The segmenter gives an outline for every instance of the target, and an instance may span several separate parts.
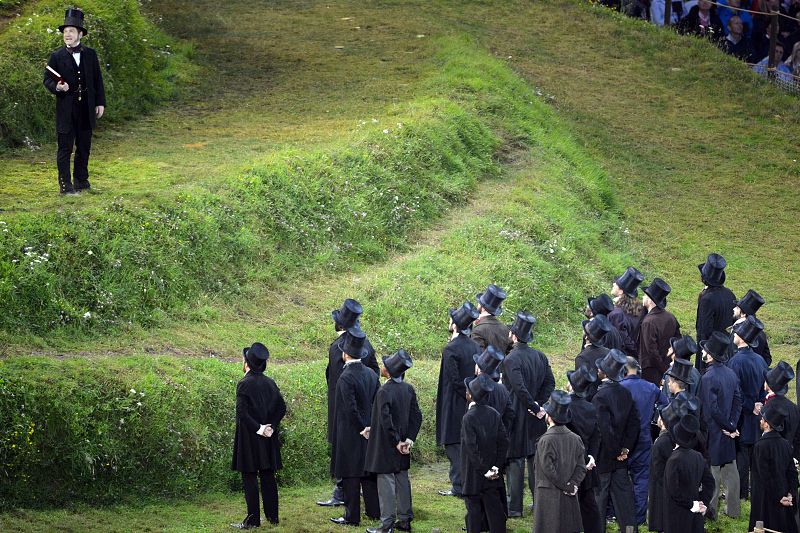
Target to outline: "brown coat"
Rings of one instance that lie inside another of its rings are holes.
[[[667,355],[670,338],[680,336],[680,326],[674,315],[663,309],[656,307],[647,313],[641,323],[639,341],[639,361],[643,371],[649,368],[657,370],[657,376],[662,376],[669,366]]]
[[[471,334],[471,338],[480,345],[481,349],[485,350],[489,343],[502,353],[506,355],[511,347],[511,342],[509,338],[509,328],[504,324],[495,316],[489,315],[475,321]]]

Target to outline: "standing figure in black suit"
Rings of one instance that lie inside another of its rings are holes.
[[[279,524],[278,494],[275,472],[282,467],[280,451],[281,445],[278,426],[286,412],[286,404],[275,382],[264,374],[269,356],[269,350],[261,343],[255,343],[250,347],[243,350],[245,376],[237,383],[236,396],[236,424],[231,469],[242,473],[243,483],[248,514],[241,523],[231,525],[238,529],[252,529],[260,526],[258,483],[259,476],[266,518],[272,524]]]
[[[381,514],[381,525],[377,528],[368,528],[366,533],[391,533],[395,529],[402,531],[411,531],[411,522],[413,518],[410,481],[408,475],[410,464],[410,453],[421,427],[422,416],[413,387],[404,381],[405,373],[413,364],[411,357],[401,349],[390,356],[383,358],[383,366],[382,376],[388,380],[377,392],[371,414],[370,437],[367,444],[366,471],[376,473]]]
[[[783,428],[780,434],[792,447],[792,456],[800,461],[800,408],[787,397],[789,382],[795,378],[795,373],[789,364],[781,360],[775,367],[767,372],[765,378],[765,388],[768,392],[766,403],[763,412],[778,408],[783,410],[787,415],[784,421]]]
[[[698,345],[710,338],[715,331],[725,332],[734,322],[733,309],[737,306],[737,301],[732,291],[724,286],[726,279],[725,269],[727,265],[726,261],[720,254],[712,253],[708,257],[705,263],[698,265],[704,287],[698,298],[698,302],[696,323],[697,341]],[[707,367],[699,352],[695,364],[702,373]]]
[[[474,354],[481,351],[480,346],[470,338],[471,326],[480,313],[470,302],[466,302],[459,308],[449,310],[450,318],[449,330],[451,334],[449,343],[443,348],[438,382],[436,404],[436,441],[438,446],[443,446],[450,464],[449,478],[452,488],[438,491],[441,496],[460,496],[462,487],[460,457],[461,422],[467,408],[465,393],[464,379],[475,375]]]
[[[734,325],[747,320],[748,316],[755,316],[757,311],[764,305],[765,301],[756,291],[749,289],[745,295],[736,304],[733,311]],[[767,337],[763,330],[762,330],[758,338],[758,342],[752,347],[754,351],[763,357],[769,367],[772,362],[771,352],[768,343]]]
[[[333,476],[333,458],[336,454],[335,445],[335,397],[336,385],[344,367],[340,345],[341,337],[348,328],[354,327],[359,328],[359,319],[363,311],[362,306],[355,299],[346,299],[340,309],[335,310],[331,313],[337,337],[330,345],[326,370],[328,412],[327,413],[327,437],[331,447],[331,472]],[[344,497],[342,489],[341,480],[337,478],[331,498],[324,501],[316,501],[319,506],[339,506],[343,504]],[[375,352],[368,339],[365,339],[364,346],[367,351],[367,355],[363,360],[363,364],[372,369],[377,376],[380,371],[375,356]]]
[[[103,114],[106,104],[103,80],[99,62],[95,50],[81,44],[81,38],[88,34],[84,24],[84,14],[81,10],[71,8],[66,11],[64,23],[58,30],[62,32],[65,46],[53,52],[50,56],[44,78],[44,85],[56,98],[56,125],[58,145],[57,160],[59,188],[62,194],[70,194],[90,188],[88,168],[92,137],[92,131]],[[70,160],[75,147],[74,174],[70,174]]]
[[[493,346],[489,345],[482,353],[472,355],[475,362],[475,375],[486,374],[495,382],[495,387],[488,395],[486,403],[500,413],[507,432],[511,430],[516,416],[510,394],[507,388],[499,381],[501,377],[499,366],[506,357],[493,347]]]
[[[466,519],[466,529],[468,533],[481,533],[482,525],[486,521],[490,533],[506,533],[506,518],[502,502],[503,470],[508,448],[508,439],[499,413],[485,403],[488,394],[496,385],[486,374],[465,379],[466,398],[469,403],[469,408],[463,419],[461,430],[461,445],[462,491],[467,512]]]
[[[342,480],[345,510],[344,516],[330,519],[334,523],[345,525],[359,525],[361,516],[360,498],[360,488],[363,493],[366,516],[378,520],[380,513],[376,477],[366,471],[366,459],[367,441],[370,435],[372,405],[379,386],[378,376],[361,362],[369,354],[366,345],[366,335],[359,329],[352,327],[341,337],[340,346],[345,366],[336,384],[335,437],[334,475]]]
[[[596,369],[596,362],[603,359],[609,351],[602,343],[605,337],[614,328],[605,315],[598,315],[589,320],[583,321],[582,326],[584,332],[583,341],[583,350],[576,356],[574,364],[576,369],[585,366],[592,369]],[[591,401],[599,386],[599,380],[591,382],[585,396],[587,401]]]

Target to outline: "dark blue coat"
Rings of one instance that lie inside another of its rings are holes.
[[[727,437],[721,431],[735,432],[742,408],[742,400],[739,380],[735,372],[723,364],[714,362],[702,376],[700,390],[701,411],[708,427],[708,445],[710,462],[712,466],[720,466],[734,461],[736,457],[736,451],[734,439]]]
[[[759,424],[759,415],[753,414],[754,405],[757,401],[763,403],[765,399],[764,383],[767,365],[763,358],[748,347],[737,350],[733,358],[728,362],[728,366],[735,372],[739,380],[742,397],[742,411],[738,425],[740,432],[740,443],[751,445],[755,443],[760,435]]]
[[[652,441],[650,427],[653,416],[655,405],[666,406],[668,402],[665,394],[655,385],[635,375],[625,376],[621,383],[631,394],[638,413],[640,421],[639,426],[639,436],[636,448],[632,450],[632,454],[639,454],[650,450],[652,446]]]

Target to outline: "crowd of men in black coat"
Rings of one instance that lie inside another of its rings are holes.
[[[442,352],[436,403],[436,439],[450,461],[449,486],[438,494],[463,498],[466,510],[464,531],[506,532],[506,519],[522,517],[525,476],[533,499],[534,531],[601,532],[614,519],[620,528],[681,533],[704,531],[703,522],[715,519],[719,512],[738,518],[741,499],[751,499],[751,529],[757,520],[780,532],[797,532],[797,462],[800,458],[800,409],[785,396],[796,371],[784,361],[772,364],[763,324],[755,315],[765,300],[752,289],[739,300],[725,285],[726,259],[713,253],[697,268],[704,286],[697,300],[696,340],[681,332],[677,319],[666,309],[671,287],[659,277],[640,290],[645,277],[632,266],[612,281],[611,294],[588,299],[582,324],[584,344],[567,376],[568,392],[555,390],[555,380],[547,356],[531,346],[536,318],[521,310],[509,326],[499,319],[506,293],[494,284],[477,296],[477,306],[468,301],[449,312],[449,340]],[[331,474],[336,480],[332,496],[317,505],[345,507],[343,515],[330,520],[341,525],[360,525],[362,496],[366,515],[381,522],[367,533],[410,531],[413,518],[409,477],[410,452],[423,421],[413,387],[403,380],[413,361],[403,349],[382,359],[381,367],[360,325],[361,305],[350,298],[331,314],[337,335],[330,347],[326,377],[328,384],[328,439],[331,446]],[[256,478],[260,476],[267,520],[279,521],[274,473],[280,466],[278,425],[286,409],[275,382],[263,375],[269,351],[258,343],[244,350],[245,376],[237,388],[237,425],[232,468],[242,472],[249,516],[237,527],[247,528],[260,524]]]

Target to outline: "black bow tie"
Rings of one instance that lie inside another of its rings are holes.
[[[67,51],[73,54],[79,53],[82,51],[82,47],[79,43],[77,46],[71,48],[71,47],[66,46]]]

